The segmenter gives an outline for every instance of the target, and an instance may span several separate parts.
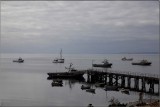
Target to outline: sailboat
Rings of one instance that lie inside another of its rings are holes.
[[[64,63],[64,58],[62,58],[62,50],[61,48],[60,54],[60,58],[57,58],[53,60],[53,63]]]

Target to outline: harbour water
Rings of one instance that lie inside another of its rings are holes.
[[[143,73],[159,75],[159,54],[67,54],[63,55],[65,59],[65,63],[59,64],[52,63],[53,59],[60,55],[54,54],[1,54],[0,67],[0,105],[3,106],[84,106],[84,107],[91,103],[92,104],[97,107],[102,106],[108,106],[110,98],[117,98],[120,102],[125,103],[138,100],[140,93],[131,91],[130,95],[124,94],[118,91],[106,91],[101,88],[92,87],[96,89],[96,94],[89,93],[81,89],[82,82],[77,81],[73,80],[63,80],[63,87],[51,87],[52,80],[47,80],[48,75],[46,74],[49,72],[61,72],[66,71],[65,67],[68,67],[71,62],[75,68],[81,70],[92,68],[92,63],[101,63],[104,59],[108,59],[112,64],[112,68],[100,68],[103,70],[114,70],[118,72],[126,72]],[[134,61],[143,60],[141,59],[146,59],[152,62],[152,66],[136,66],[131,64],[132,61],[123,61],[120,59],[124,56],[128,58],[134,58],[133,62]],[[24,59],[24,63],[13,63],[12,60],[18,58],[21,57]],[[150,99],[157,98],[160,96],[156,96],[145,94],[143,98],[148,98]],[[159,90],[157,86],[155,90]]]

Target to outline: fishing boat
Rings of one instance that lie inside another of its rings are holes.
[[[110,64],[106,58],[102,63],[104,64],[92,64],[93,67],[101,67],[108,68],[112,66],[112,64],[111,62]]]
[[[132,61],[134,59],[132,58],[128,58],[124,57],[123,56],[122,61]]]
[[[62,50],[61,48],[60,54],[60,58],[55,58],[53,61],[53,63],[64,63],[64,58],[62,56]]]
[[[20,56],[19,59],[15,60],[12,61],[14,62],[21,63],[25,62],[24,61]]]
[[[65,68],[69,70],[66,72],[60,72],[56,73],[58,72],[48,73],[49,76],[48,79],[55,78],[82,78],[85,72],[86,71],[79,71],[77,70],[72,67],[73,64],[71,62],[69,68],[66,68],[68,67]]]
[[[146,60],[142,60],[139,62],[133,62],[132,65],[140,65],[145,66],[149,66],[153,63]]]
[[[82,90],[86,89],[90,89],[91,87],[90,86],[86,86],[82,85],[81,88]]]

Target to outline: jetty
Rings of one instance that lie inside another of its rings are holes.
[[[125,88],[130,90],[133,91],[143,92],[153,94],[159,95],[159,84],[160,78],[159,80],[159,75],[148,74],[138,73],[128,72],[112,71],[114,70],[107,71],[91,69],[87,70],[86,69],[87,78],[87,82],[90,83],[95,83],[100,82],[98,83],[103,83],[109,86],[118,86],[120,88]],[[158,89],[156,93],[155,89],[155,85],[157,85]],[[135,86],[132,86],[133,85]]]
[[[159,95],[159,88],[160,88],[159,84],[160,78],[159,80],[159,75],[153,74],[147,74],[131,72],[125,72],[109,70],[105,71],[96,69],[90,69],[86,70],[83,70],[68,72],[49,73],[47,74],[49,75],[48,79],[60,78],[63,79],[71,79],[76,78],[74,79],[83,78],[83,75],[86,74],[87,76],[86,81],[82,83],[87,84],[102,84],[107,86],[111,86],[120,88],[129,89],[129,91],[133,91],[142,92],[154,95]]]

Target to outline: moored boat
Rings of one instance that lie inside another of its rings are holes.
[[[94,93],[95,95],[95,89],[87,89],[86,92]]]
[[[112,64],[111,62],[110,64],[106,58],[102,63],[104,64],[92,64],[93,67],[101,67],[108,68],[112,66]]]
[[[71,63],[69,68],[65,68],[68,69],[68,72],[60,72],[56,73],[58,72],[50,73],[46,73],[49,75],[48,79],[53,78],[82,78],[85,72],[83,71],[79,71],[73,68],[72,67],[73,64]]]
[[[52,84],[52,86],[63,86],[63,83],[57,81],[53,81]]]
[[[142,60],[139,62],[133,62],[132,65],[137,65],[148,66],[152,64],[153,63],[146,60]]]
[[[90,89],[91,87],[90,86],[86,86],[82,85],[81,88],[82,90],[86,89]]]
[[[15,60],[12,61],[14,62],[21,63],[25,62],[24,61],[20,56],[19,59]]]
[[[62,50],[61,48],[60,54],[60,58],[55,58],[53,61],[53,63],[64,63],[64,58],[62,56]]]
[[[129,58],[123,57],[122,60],[125,61],[132,61],[133,59],[134,58]]]
[[[125,94],[129,94],[129,89],[125,89],[123,88],[119,90],[121,91],[121,92]]]

